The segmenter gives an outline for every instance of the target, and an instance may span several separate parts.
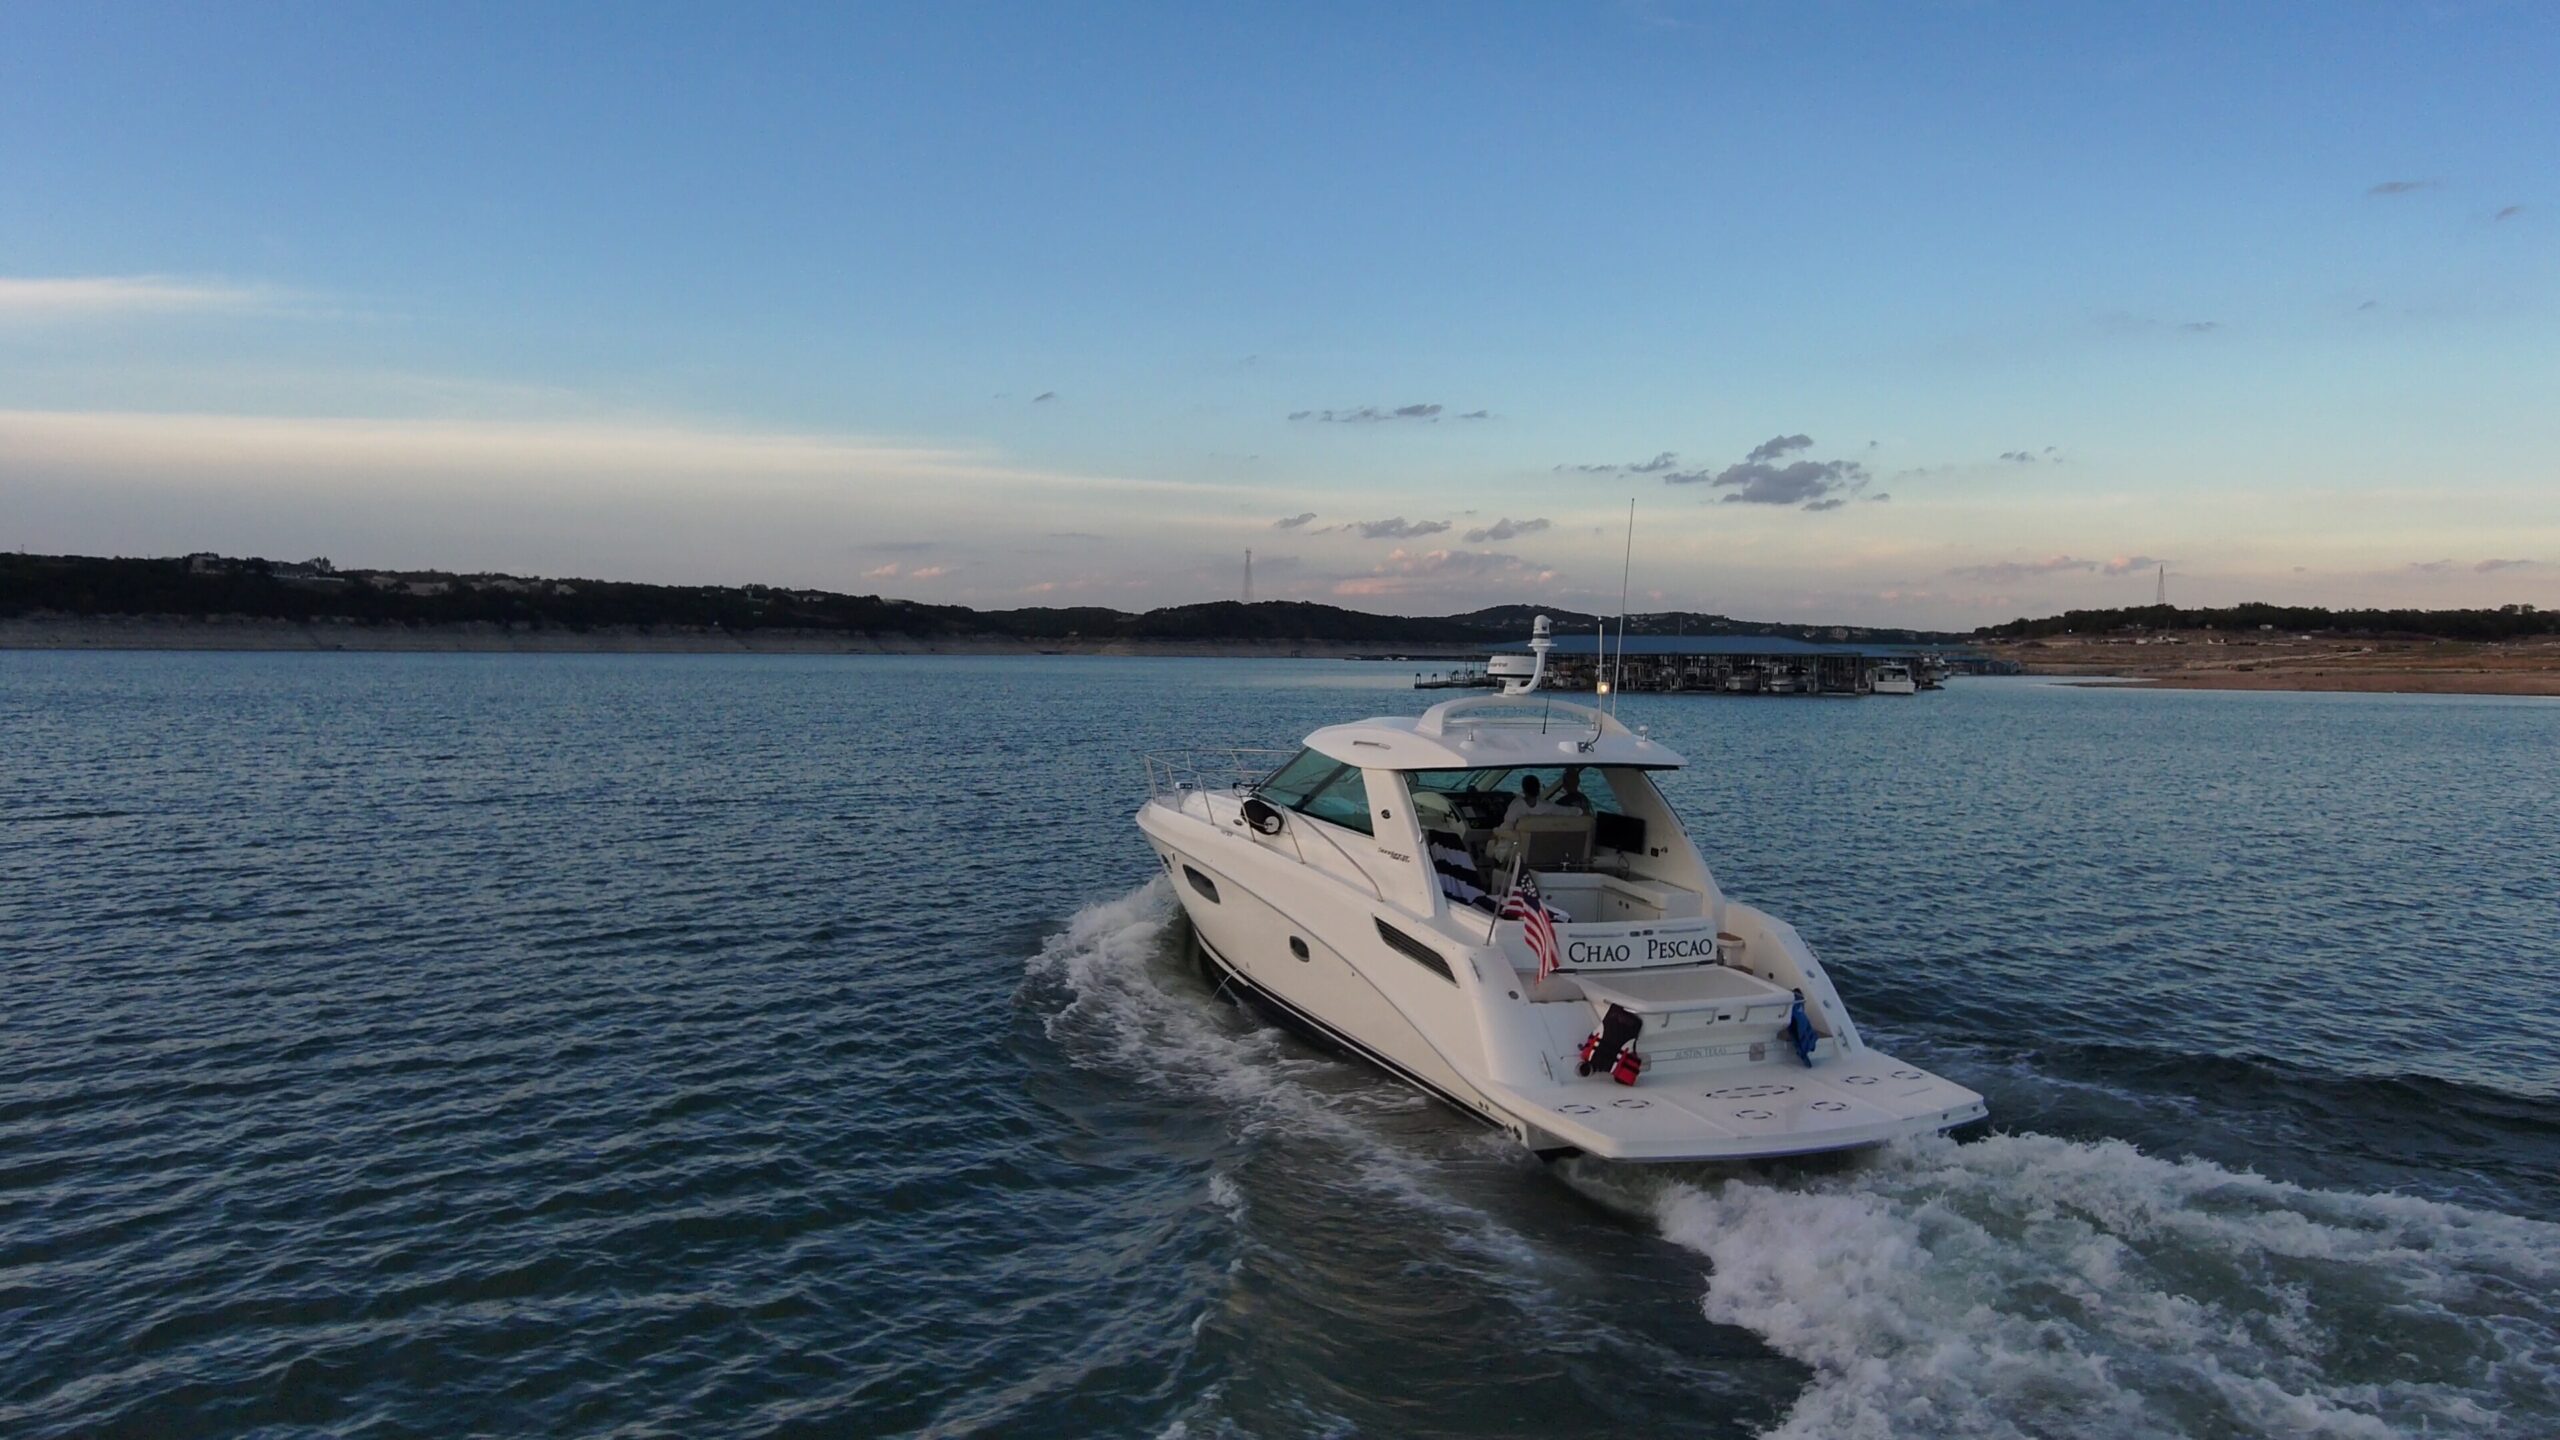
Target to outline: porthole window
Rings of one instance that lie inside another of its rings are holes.
[[[1302,962],[1310,960],[1310,952],[1306,942],[1301,938],[1292,936],[1288,942],[1290,950],[1294,957]]]
[[[1182,866],[1184,875],[1191,886],[1201,895],[1213,903],[1220,903],[1220,896],[1214,881],[1195,868],[1187,865]]]

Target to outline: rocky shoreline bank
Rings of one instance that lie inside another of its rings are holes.
[[[2188,634],[2129,643],[2119,638],[2054,639],[1991,645],[1988,652],[2019,662],[2026,674],[2142,682],[2158,688],[2265,691],[2560,696],[2560,641],[2528,640],[2482,643],[2435,640],[2351,640],[2306,635],[2229,637]]]

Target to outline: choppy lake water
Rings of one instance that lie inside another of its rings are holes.
[[[1142,749],[1203,742],[1288,745],[1318,723],[1422,705],[1400,668],[1322,662],[0,653],[0,1433],[17,1436],[292,1434],[1727,1435],[2549,1435],[2560,1421],[2560,704],[2527,700],[2155,693],[1974,680],[1923,698],[1837,702],[1630,696],[1625,711],[1696,762],[1671,788],[1728,889],[1791,918],[1822,953],[1872,1040],[1988,1094],[1990,1134],[1790,1167],[1546,1168],[1381,1077],[1250,1023],[1180,965],[1167,896],[1131,826]]]

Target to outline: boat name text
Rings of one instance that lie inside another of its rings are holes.
[[[1642,942],[1642,961],[1649,963],[1670,960],[1713,960],[1717,958],[1716,943],[1711,937],[1691,938],[1667,937],[1645,937]],[[1574,940],[1565,945],[1565,962],[1572,965],[1637,963],[1638,958],[1635,943]]]

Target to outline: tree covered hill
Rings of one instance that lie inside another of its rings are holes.
[[[1965,637],[1955,632],[1883,627],[1830,625],[1740,620],[1717,614],[1683,611],[1634,613],[1627,617],[1629,634],[1641,636],[1782,636],[1813,642],[1857,641],[1893,644],[1932,644],[1961,642]],[[1448,618],[1480,626],[1488,633],[1511,639],[1524,638],[1535,615],[1547,614],[1558,634],[1591,634],[1606,619],[1614,637],[1616,617],[1529,604],[1514,604],[1486,608]]]
[[[152,559],[0,554],[0,618],[46,613],[82,617],[220,617],[414,626],[489,624],[578,632],[612,627],[827,631],[920,639],[1121,640],[1312,642],[1465,648],[1525,639],[1533,615],[1548,613],[1561,633],[1588,633],[1600,623],[1597,615],[1530,605],[1509,605],[1444,617],[1392,616],[1300,601],[1210,602],[1132,613],[1097,606],[992,610],[775,586],[679,586],[486,574],[338,569],[325,560],[286,562],[205,555]],[[1933,632],[1754,623],[1689,612],[1629,616],[1633,634],[1773,634],[1813,640],[1944,641],[1959,637]]]
[[[2171,606],[2150,606],[2074,611],[2042,619],[2021,618],[1975,632],[1984,639],[2029,639],[2071,634],[2090,636],[2122,632],[2213,629],[2240,631],[2272,630],[2289,633],[2382,638],[2399,637],[2480,641],[2497,641],[2560,634],[2560,611],[2541,610],[2531,604],[2511,604],[2492,609],[2411,610],[2407,609],[2330,609],[2253,603],[2229,607],[2194,609]]]

